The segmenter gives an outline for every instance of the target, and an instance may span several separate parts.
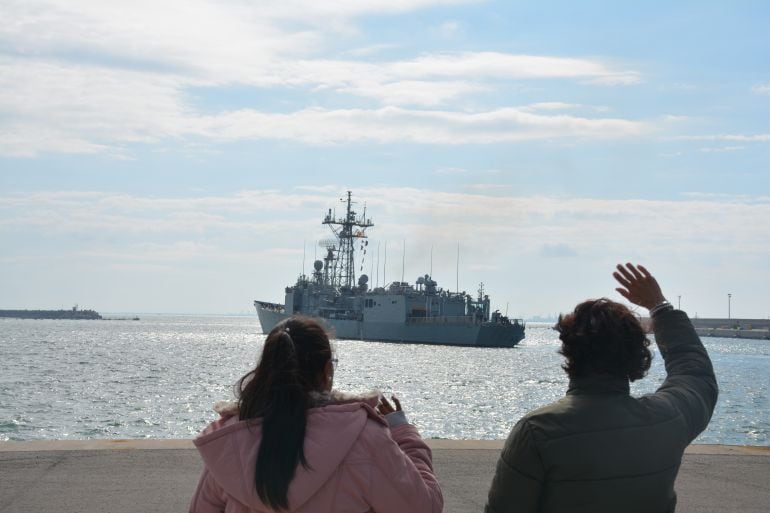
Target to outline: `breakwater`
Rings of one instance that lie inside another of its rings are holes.
[[[89,320],[101,320],[102,316],[98,312],[89,309],[83,310],[74,307],[69,310],[29,310],[23,309],[13,310],[0,310],[0,317],[8,318],[27,319],[51,319],[55,320],[64,319]]]
[[[692,322],[699,336],[706,337],[738,338],[753,339],[761,339],[770,340],[770,320],[766,319],[700,318],[693,318]]]

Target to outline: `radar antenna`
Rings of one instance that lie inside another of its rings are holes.
[[[347,198],[342,198],[340,201],[346,204],[346,213],[344,217],[336,217],[336,212],[333,214],[330,208],[322,223],[328,225],[332,231],[338,243],[336,251],[337,255],[331,277],[331,285],[335,287],[344,287],[351,288],[355,287],[354,239],[367,239],[365,230],[375,225],[363,215],[358,217],[352,207],[356,203],[351,200],[351,191],[347,191]]]

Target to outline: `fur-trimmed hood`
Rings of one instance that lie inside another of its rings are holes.
[[[313,408],[337,404],[363,403],[367,404],[372,408],[376,408],[382,393],[378,390],[373,390],[361,394],[357,394],[340,391],[335,389],[328,392],[311,392],[311,397],[314,402]],[[223,417],[227,418],[237,416],[239,412],[238,403],[235,401],[220,401],[213,404],[213,410]]]

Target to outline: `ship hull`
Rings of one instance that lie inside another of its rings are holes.
[[[335,338],[369,341],[480,347],[513,347],[524,338],[524,326],[517,324],[507,324],[487,322],[481,323],[461,323],[443,322],[439,319],[428,322],[408,322],[404,323],[386,322],[366,322],[354,320],[330,319],[322,319]],[[286,313],[257,306],[256,309],[263,333],[267,333],[279,322],[289,317]]]

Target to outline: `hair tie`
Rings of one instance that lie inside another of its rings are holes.
[[[290,328],[287,326],[282,330],[289,342],[293,353],[296,353],[296,345],[292,337],[290,332]]]

